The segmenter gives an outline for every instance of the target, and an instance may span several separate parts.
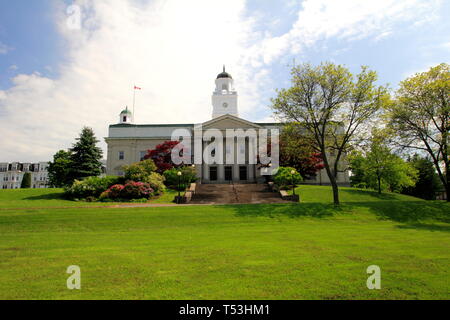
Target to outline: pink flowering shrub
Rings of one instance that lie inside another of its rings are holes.
[[[143,198],[147,199],[153,195],[154,191],[148,183],[129,181],[124,185],[118,184],[112,186],[107,190],[101,194],[100,198],[101,200],[110,199],[114,200],[121,199],[131,200],[138,199],[143,199]]]
[[[120,194],[121,198],[128,199],[138,199],[147,198],[147,199],[152,195],[154,191],[150,186],[148,183],[130,181],[125,184],[123,189],[122,189]]]

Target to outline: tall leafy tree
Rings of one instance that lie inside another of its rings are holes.
[[[280,166],[287,167],[294,167],[303,178],[310,178],[316,176],[318,171],[324,168],[323,161],[321,154],[314,149],[310,141],[303,139],[301,132],[302,128],[301,124],[287,124],[283,129],[280,136]]]
[[[426,151],[430,157],[447,194],[447,201],[450,201],[450,168],[449,145],[450,123],[450,66],[444,63],[432,68],[428,72],[418,73],[400,83],[400,87],[397,92],[396,103],[389,106],[390,126],[398,138],[397,142],[401,147]]]
[[[53,161],[49,163],[48,171],[49,181],[49,186],[58,188],[68,186],[71,182],[71,177],[70,173],[72,165],[70,152],[62,150],[59,150],[53,157]]]
[[[84,127],[76,142],[70,150],[71,154],[70,156],[71,166],[70,175],[72,179],[79,179],[91,176],[98,176],[102,173],[101,169],[102,165],[101,161],[102,157],[102,150],[97,145],[98,142],[92,129],[87,127]]]
[[[21,188],[31,188],[31,174],[29,172],[25,172],[21,183]]]
[[[322,156],[326,171],[332,186],[334,203],[339,205],[339,193],[337,181],[337,174],[347,168],[342,162],[352,142],[356,138],[357,134],[374,116],[385,101],[389,101],[389,96],[386,88],[374,85],[378,74],[363,66],[361,72],[355,76],[346,67],[329,63],[323,63],[315,67],[308,64],[297,66],[292,69],[292,86],[287,89],[278,90],[278,96],[272,100],[272,107],[277,115],[284,121],[301,123],[304,128],[304,137],[314,142],[313,145]]]
[[[157,167],[157,172],[161,174],[168,170],[173,169],[171,168],[177,167],[172,161],[172,150],[182,149],[180,145],[179,147],[180,141],[165,141],[165,142],[156,146],[155,149],[149,150],[144,158],[145,159],[151,159]]]
[[[381,195],[382,189],[386,188],[392,191],[400,192],[403,188],[415,185],[417,174],[417,172],[412,165],[393,153],[380,137],[373,137],[371,142],[370,149],[362,163],[362,169],[364,173],[364,179],[368,186],[377,190]]]

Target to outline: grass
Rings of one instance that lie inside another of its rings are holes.
[[[25,208],[44,208],[67,207],[87,207],[110,206],[118,203],[104,202],[96,202],[74,201],[64,199],[63,189],[14,189],[12,190],[0,190],[0,209]],[[177,192],[168,188],[164,194],[149,201],[149,203],[171,203],[177,193]]]
[[[450,299],[450,204],[442,202],[428,202],[411,197],[394,194],[379,195],[369,191],[346,188],[341,190],[342,206],[336,207],[331,204],[331,190],[327,187],[301,186],[297,189],[303,199],[301,204],[245,205],[134,208],[57,208],[35,209],[36,205],[24,205],[35,201],[41,206],[61,206],[61,200],[51,197],[57,190],[37,190],[34,195],[19,196],[21,191],[15,193],[0,191],[0,208],[9,206],[9,210],[0,210],[0,299]],[[367,290],[367,267],[374,264],[380,266],[382,274],[382,290]],[[82,290],[67,290],[66,285],[68,265],[77,265],[81,267]],[[39,197],[39,191],[50,198],[33,201],[29,197]]]

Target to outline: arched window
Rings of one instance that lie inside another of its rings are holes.
[[[127,117],[125,115],[123,118],[123,122],[126,122],[127,121]]]
[[[223,84],[222,86],[222,90],[228,90],[228,85],[227,84]]]

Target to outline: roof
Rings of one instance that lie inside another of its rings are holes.
[[[217,79],[224,78],[228,78],[232,79],[232,76],[228,73],[225,71],[225,66],[223,66],[223,72],[218,75],[217,78]]]
[[[128,107],[125,108],[127,109],[125,109],[120,113],[123,114],[132,114],[132,112],[128,110]]]
[[[108,126],[111,128],[130,127],[174,127],[194,127],[194,124],[128,124],[122,123],[124,124],[115,124]]]

